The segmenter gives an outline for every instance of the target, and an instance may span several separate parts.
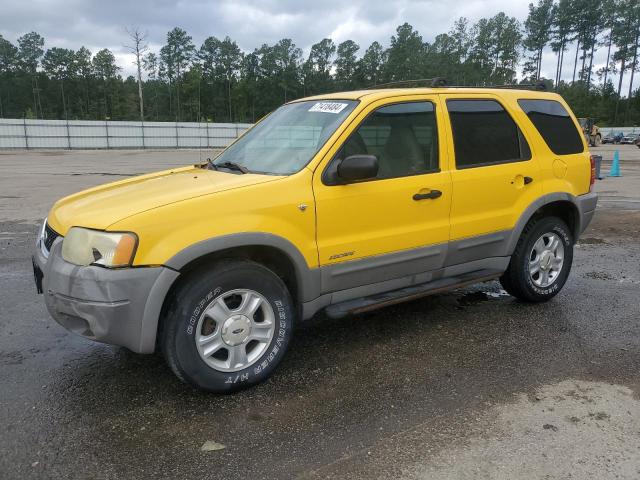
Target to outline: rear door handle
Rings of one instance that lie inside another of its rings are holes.
[[[442,192],[438,190],[431,190],[430,192],[426,193],[417,193],[413,195],[413,200],[417,201],[427,199],[436,199],[442,196]]]
[[[533,182],[533,178],[528,176],[524,176],[523,180],[525,185],[529,184]]]

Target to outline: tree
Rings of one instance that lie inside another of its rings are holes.
[[[374,41],[367,49],[358,63],[358,70],[361,83],[365,86],[374,86],[379,83],[386,60],[386,53],[381,44],[376,41]]]
[[[631,104],[635,72],[638,70],[638,51],[640,39],[640,5],[637,1],[631,3],[627,12],[627,14],[631,17],[633,26],[631,28],[632,31],[631,36],[633,38],[632,47],[630,55],[632,58],[630,68],[631,75],[629,85],[627,100],[627,108],[625,116],[625,121],[628,121],[629,113]]]
[[[575,22],[574,23],[574,28],[577,39],[577,48],[580,47],[582,51],[580,58],[582,62],[579,74],[579,80],[586,83],[586,88],[588,92],[591,79],[593,60],[593,55],[598,42],[597,37],[604,27],[602,11],[602,4],[601,0],[573,0],[573,6]],[[588,68],[586,65],[587,58],[589,61]],[[575,76],[575,63],[574,65],[574,78]]]
[[[125,29],[131,41],[131,45],[125,45],[125,48],[132,52],[135,58],[133,63],[136,67],[137,73],[137,78],[140,114],[140,120],[144,122],[144,105],[142,81],[143,60],[144,54],[149,50],[146,41],[148,35],[145,31],[143,34],[137,26],[130,29]]]
[[[120,69],[116,64],[114,55],[109,49],[102,49],[96,53],[92,61],[93,65],[93,70],[96,77],[102,81],[103,91],[103,101],[104,103],[103,118],[109,118],[113,116],[113,105],[111,105],[111,110],[109,110],[108,93],[108,86],[115,77]]]
[[[272,69],[278,86],[282,89],[284,102],[287,102],[299,84],[299,70],[302,52],[298,47],[296,47],[292,40],[284,38],[266,52],[266,58],[263,54],[261,65]]]
[[[391,37],[391,44],[388,50],[385,71],[386,81],[392,81],[418,79],[422,76],[424,66],[422,61],[425,51],[425,46],[419,33],[408,23],[405,23],[396,29],[396,35]]]
[[[338,45],[337,50],[337,57],[335,63],[335,81],[339,89],[347,90],[355,88],[357,79],[356,76],[358,64],[356,54],[360,48],[358,44],[351,40],[346,40]]]
[[[438,34],[433,43],[427,46],[425,61],[426,66],[425,75],[429,77],[441,77],[451,80],[455,79],[455,83],[459,83],[461,66],[457,52],[458,46],[455,39],[446,33]]]
[[[331,71],[333,57],[336,51],[336,47],[333,41],[329,38],[325,38],[311,47],[309,56],[302,66],[302,73],[304,81],[305,94],[311,94],[329,91],[332,82]]]
[[[513,83],[515,80],[516,68],[519,58],[519,49],[522,36],[520,32],[520,26],[518,21],[513,17],[508,17],[502,11],[489,20],[489,27],[495,40],[491,52],[493,56],[493,68],[492,77],[498,82]]]
[[[180,83],[182,74],[186,70],[192,59],[195,51],[195,48],[192,42],[192,37],[187,34],[183,29],[176,27],[167,34],[167,43],[160,49],[160,57],[163,63],[166,75],[169,80],[169,88],[171,91],[171,84],[175,82],[177,86],[177,100],[176,104],[177,108],[177,121],[180,121],[181,117],[180,92]]]
[[[603,84],[607,85],[609,71],[611,70],[610,66],[611,52],[613,41],[612,31],[616,20],[617,0],[605,0],[602,5],[602,21],[603,27],[609,29],[609,33],[606,35],[602,44],[607,46],[607,55],[605,65],[602,70],[604,77]]]
[[[82,83],[84,92],[84,97],[80,103],[83,106],[80,108],[84,109],[83,116],[88,118],[90,107],[90,89],[89,84],[93,76],[92,54],[86,47],[82,46],[75,54],[76,71]]]
[[[540,77],[543,50],[549,42],[551,37],[551,29],[554,15],[555,14],[553,0],[538,0],[537,5],[529,3],[529,14],[524,24],[525,32],[525,38],[523,44],[526,49],[532,53],[524,67],[524,74],[531,73],[536,80]]]
[[[149,52],[143,57],[142,62],[143,68],[147,75],[147,80],[146,84],[148,89],[151,84],[152,86],[153,92],[153,118],[158,121],[158,90],[156,83],[159,79],[159,61],[157,56],[154,52]]]
[[[516,68],[519,58],[519,51],[522,37],[520,31],[519,22],[513,17],[509,17],[501,12],[491,18],[479,20],[472,30],[473,45],[471,51],[469,60],[474,67],[477,81],[484,84],[488,81],[495,83],[511,83],[515,82]]]
[[[226,84],[228,111],[228,118],[231,122],[233,118],[232,107],[232,84],[236,79],[240,68],[242,64],[242,53],[236,42],[231,40],[228,36],[219,44],[216,61],[217,68],[224,78]]]
[[[620,62],[618,87],[617,88],[617,99],[615,108],[614,119],[617,123],[623,79],[625,71],[634,67],[637,59],[638,36],[640,33],[640,26],[638,21],[636,12],[638,8],[637,0],[621,0],[615,23],[611,33],[614,42],[618,48],[613,56],[614,62]]]
[[[37,75],[37,69],[44,53],[44,38],[35,32],[30,32],[18,38],[18,56],[20,68],[30,75],[32,84],[34,111],[38,117],[38,110],[42,116],[42,107],[40,99],[40,90],[38,86]]]
[[[13,70],[16,64],[18,50],[12,43],[5,39],[0,34],[0,74],[7,74]]]
[[[76,63],[76,56],[73,50],[62,48],[54,47],[46,51],[43,58],[43,67],[45,71],[52,78],[60,82],[62,104],[65,119],[68,119],[68,113],[64,88],[64,82],[74,77],[76,73],[77,64]]]
[[[567,45],[571,40],[573,21],[573,12],[570,0],[559,0],[555,10],[553,25],[551,46],[553,51],[557,54],[556,78],[555,83],[557,90],[562,78],[562,72],[564,61],[564,53],[567,49]]]
[[[455,83],[465,85],[467,80],[469,65],[467,62],[473,41],[469,28],[468,20],[464,17],[460,17],[454,24],[448,35],[452,43],[453,51],[453,60],[457,66],[454,73]],[[437,76],[443,76],[442,73]]]
[[[18,49],[10,42],[0,35],[0,118],[4,118],[4,109],[2,97],[3,92],[5,89],[5,81],[10,79],[10,76],[16,65]]]

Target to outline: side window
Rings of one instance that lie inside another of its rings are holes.
[[[449,113],[453,134],[456,163],[456,167],[460,169],[527,160],[531,158],[530,148],[520,129],[500,103],[494,100],[447,100],[447,108]]]
[[[530,119],[553,153],[557,155],[564,155],[582,153],[584,148],[580,132],[579,132],[566,109],[559,102],[551,100],[530,100],[522,99],[517,102]]]
[[[343,159],[351,155],[362,154],[374,155],[378,158],[379,170],[377,178],[381,179],[399,177],[438,171],[439,166],[438,157],[437,129],[434,103],[424,101],[403,103],[383,107],[372,112],[349,138],[338,153],[338,158]]]

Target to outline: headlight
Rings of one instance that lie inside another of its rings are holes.
[[[108,267],[123,267],[130,266],[134,257],[138,239],[134,233],[128,232],[112,233],[77,227],[72,227],[64,238],[62,248],[62,258],[71,263],[84,266],[91,265],[98,265]]]

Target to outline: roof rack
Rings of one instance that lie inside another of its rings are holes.
[[[495,85],[491,85],[475,87],[473,88],[482,88],[505,89],[528,89],[542,91],[547,91],[547,87],[544,81],[540,80],[536,82],[529,84],[513,84]]]
[[[439,77],[433,77],[435,78],[430,78],[407,80],[403,80],[384,83],[370,86],[364,89],[375,89],[382,88],[405,85],[414,85],[418,83],[427,83],[429,86],[434,88],[439,87],[444,87],[449,86],[445,78]]]
[[[364,88],[367,89],[372,89],[394,87],[405,85],[414,85],[418,83],[428,83],[431,88],[442,88],[446,87],[451,88],[470,88],[515,89],[528,89],[542,91],[547,91],[547,87],[543,80],[539,80],[534,83],[528,84],[515,84],[493,85],[474,86],[472,85],[449,85],[446,79],[442,77],[436,77],[432,78],[396,81],[379,84]]]

